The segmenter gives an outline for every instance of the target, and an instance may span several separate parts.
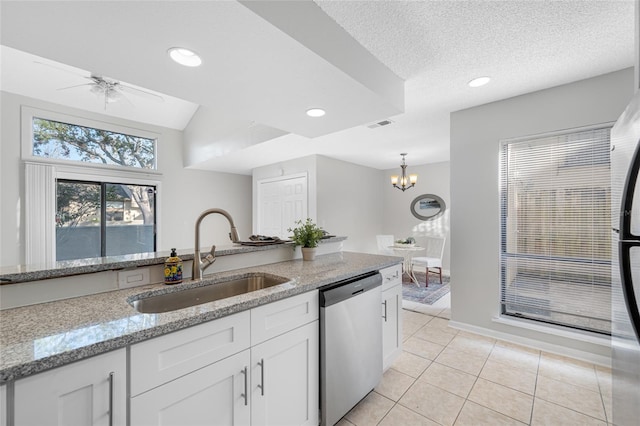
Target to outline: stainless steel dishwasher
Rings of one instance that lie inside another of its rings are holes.
[[[320,384],[321,426],[333,426],[378,384],[382,376],[382,353],[381,288],[382,278],[379,272],[373,272],[320,288],[320,355],[321,371]]]

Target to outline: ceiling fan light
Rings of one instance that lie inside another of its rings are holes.
[[[202,59],[194,52],[188,49],[179,47],[173,47],[168,50],[168,53],[172,60],[181,65],[191,67],[196,67],[202,65]]]

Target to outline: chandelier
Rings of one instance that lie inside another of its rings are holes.
[[[417,179],[417,174],[412,174],[407,177],[406,172],[405,155],[406,157],[407,153],[401,153],[402,159],[401,170],[401,174],[400,178],[396,175],[391,176],[391,182],[392,186],[403,191],[403,192],[412,187],[416,185]],[[400,185],[397,184],[400,182]]]

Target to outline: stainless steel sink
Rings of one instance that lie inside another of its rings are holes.
[[[232,278],[228,280],[203,286],[190,288],[154,296],[143,297],[135,300],[129,302],[138,312],[145,313],[159,313],[172,311],[243,294],[289,282],[289,279],[273,275],[261,273],[252,273],[240,278]]]

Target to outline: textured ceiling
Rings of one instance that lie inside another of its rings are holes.
[[[310,138],[294,132],[204,161],[195,167],[248,174],[252,168],[315,153],[381,169],[398,167],[401,152],[408,152],[408,165],[449,160],[449,116],[450,112],[630,67],[634,61],[634,1],[537,1],[446,1],[316,1],[317,9],[325,13],[391,71],[404,80],[404,113],[375,118],[390,118],[394,124],[373,130],[362,124]],[[104,68],[123,81],[200,104],[215,100],[216,113],[281,129],[291,111],[273,107],[272,99],[295,102],[295,95],[306,87],[328,91],[330,82],[346,83],[344,75],[336,74],[335,58],[349,59],[344,43],[331,44],[325,27],[306,24],[307,34],[299,34],[304,28],[292,28],[275,13],[264,13],[259,20],[249,15],[251,7],[240,9],[226,2],[222,8],[215,6],[216,21],[204,19],[212,2],[189,3],[203,8],[194,23],[187,12],[175,13],[157,39],[144,34],[154,21],[150,19],[136,27],[131,14],[120,15],[129,26],[109,24],[119,29],[80,33],[68,28],[63,31],[66,41],[77,44],[76,51],[59,55],[60,62],[90,70]],[[209,71],[210,87],[201,79],[175,80],[176,73],[163,74],[164,62],[154,62],[152,68],[115,66],[114,59],[131,58],[121,47],[141,37],[147,42],[146,49],[166,50],[166,33],[178,39],[198,36],[200,45],[213,48],[221,44],[228,48],[215,61],[225,60],[224,73]],[[52,40],[37,34],[23,37],[24,23],[14,23],[10,27],[15,48],[34,48],[42,57],[56,50]],[[351,98],[338,96],[337,111],[342,120],[359,113],[358,108],[351,107]],[[472,90],[465,83],[481,75],[491,75],[492,83]],[[293,2],[272,3],[296,24]],[[291,69],[306,67],[315,70],[302,81],[292,78]],[[72,20],[78,20],[89,11],[74,6],[64,10]],[[79,54],[85,46],[98,46],[102,57],[92,50]],[[154,15],[176,2],[156,2],[163,5]],[[243,87],[240,77],[250,79]],[[7,16],[3,7],[3,25]],[[274,62],[274,54],[283,61]]]

